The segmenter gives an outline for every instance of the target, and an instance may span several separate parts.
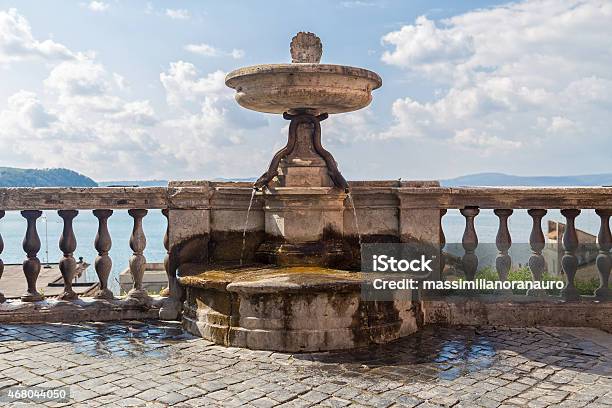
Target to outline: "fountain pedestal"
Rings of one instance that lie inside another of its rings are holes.
[[[347,263],[342,237],[344,205],[347,196],[348,184],[339,171],[335,159],[321,144],[321,121],[327,118],[326,114],[316,116],[303,110],[295,114],[284,114],[285,118],[291,121],[289,128],[287,145],[275,154],[268,169],[255,183],[255,188],[264,188],[265,231],[268,239],[261,244],[257,252],[257,260],[267,264],[282,265],[313,265],[337,267]]]
[[[350,273],[338,270],[310,267],[272,268],[246,268],[239,270],[210,270],[198,275],[180,278],[180,282],[188,287],[186,305],[183,318],[183,326],[189,331],[222,345],[289,352],[306,352],[345,349],[366,346],[373,343],[385,343],[414,332],[417,326],[410,295],[387,302],[364,301],[361,297],[363,278],[360,273]]]
[[[314,265],[334,267],[342,266],[345,256],[343,241],[343,224],[344,204],[346,197],[344,191],[330,187],[279,187],[264,195],[265,230],[267,235],[267,240],[262,243],[257,252],[257,259],[263,263],[279,265]]]

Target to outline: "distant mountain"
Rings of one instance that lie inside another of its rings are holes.
[[[257,181],[258,177],[251,177],[249,178],[215,178],[211,181],[220,182],[253,182]]]
[[[100,187],[117,186],[127,186],[150,187],[167,187],[168,183],[168,180],[124,180],[120,181],[108,181],[98,182]],[[215,178],[210,181],[225,182],[253,182],[257,180],[257,178]]]
[[[517,176],[500,173],[478,173],[440,181],[441,185],[447,187],[470,186],[612,186],[612,173],[606,174],[585,175],[571,176]]]
[[[63,168],[41,169],[25,169],[5,167],[0,167],[0,187],[97,187],[98,185],[95,181],[88,177],[74,171]]]
[[[133,187],[131,186],[146,187],[167,187],[169,181],[165,180],[124,180],[120,181],[106,181],[98,182],[100,187],[117,186],[126,186]]]

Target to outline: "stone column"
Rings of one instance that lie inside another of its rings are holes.
[[[129,267],[133,282],[133,287],[128,293],[128,297],[143,300],[148,298],[148,294],[143,288],[143,279],[146,268],[146,259],[143,253],[146,246],[146,237],[143,229],[142,222],[148,211],[145,209],[132,209],[127,212],[133,219],[133,228],[129,243],[133,253],[129,261]]]
[[[464,233],[462,239],[462,245],[465,252],[462,261],[465,274],[467,280],[474,280],[477,270],[479,261],[475,251],[478,245],[478,238],[475,226],[475,218],[479,213],[479,208],[475,207],[466,207],[460,210],[466,221]]]
[[[567,286],[562,292],[563,297],[569,301],[580,300],[580,294],[575,286],[574,281],[578,266],[578,260],[576,255],[576,251],[579,245],[578,237],[575,227],[575,218],[580,214],[581,210],[577,209],[564,209],[560,211],[566,219],[566,225],[562,239],[564,254],[562,258],[562,267],[567,279]]]
[[[511,235],[508,228],[508,218],[512,215],[513,211],[512,209],[495,209],[494,212],[499,219],[499,226],[496,238],[496,246],[499,252],[496,258],[496,268],[500,282],[506,281],[512,265],[512,261],[509,252],[512,242]]]
[[[542,251],[545,247],[545,238],[541,224],[542,219],[547,213],[547,209],[530,209],[528,212],[532,219],[532,227],[529,240],[530,246],[532,253],[528,261],[528,263],[532,276],[532,281],[542,281],[544,272],[546,268],[546,263]],[[544,290],[532,289],[527,292],[528,295],[533,296],[547,296],[547,292]]]
[[[36,210],[25,210],[20,213],[27,221],[27,227],[25,236],[22,244],[24,252],[26,253],[26,258],[23,263],[23,270],[27,283],[27,292],[21,297],[21,301],[28,302],[40,301],[44,297],[37,291],[36,286],[37,279],[40,272],[41,265],[37,255],[41,246],[40,238],[37,232],[36,224],[36,220],[42,215],[42,211]]]
[[[445,214],[437,206],[433,208],[413,208],[407,196],[403,196],[400,191],[399,196],[400,201],[399,228],[400,241],[403,243],[409,243],[422,246],[435,257],[433,271],[429,280],[442,280],[442,272],[440,269],[442,253],[441,246],[444,235],[442,230],[441,217]],[[411,187],[426,188],[439,187],[438,181],[420,182],[413,182],[407,181],[401,183],[402,187]]]
[[[600,229],[598,235],[598,241],[599,253],[596,259],[596,263],[600,279],[600,286],[595,291],[595,295],[598,299],[607,300],[610,298],[609,283],[609,278],[612,265],[612,259],[610,254],[610,250],[612,247],[612,235],[610,229],[609,221],[612,214],[612,210],[608,209],[599,209],[595,211],[600,216]]]
[[[98,254],[95,260],[95,269],[99,279],[100,285],[100,290],[96,293],[95,298],[102,299],[113,299],[113,293],[108,288],[108,281],[112,268],[112,260],[109,255],[112,244],[112,239],[108,229],[108,219],[113,214],[113,210],[103,209],[93,210],[94,217],[95,215],[98,220],[98,228],[94,243],[96,249]]]
[[[75,277],[76,271],[76,262],[74,258],[74,251],[76,250],[77,244],[76,238],[73,229],[73,219],[77,216],[78,212],[77,210],[59,210],[58,214],[63,220],[63,231],[58,244],[63,255],[59,263],[59,267],[64,281],[64,291],[58,298],[62,300],[74,300],[77,298],[77,294],[72,290],[72,283]]]
[[[168,266],[167,273],[175,276],[179,275],[180,267],[182,263],[194,263],[207,264],[209,256],[209,245],[211,230],[211,200],[214,190],[208,181],[170,181],[168,187],[169,201],[167,210],[165,210],[168,222],[167,227],[167,238]],[[176,290],[176,298],[182,297],[181,288],[177,285]]]

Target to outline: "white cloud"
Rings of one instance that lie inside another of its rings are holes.
[[[143,100],[141,101],[137,101],[125,103],[120,111],[111,114],[106,117],[112,120],[118,120],[123,121],[129,124],[136,124],[144,126],[153,126],[158,122],[153,108],[148,100]]]
[[[89,58],[84,57],[73,60],[62,62],[52,69],[44,84],[46,89],[58,97],[57,102],[69,110],[77,110],[86,109],[98,112],[116,112],[121,109],[123,102],[113,92],[117,88],[115,80],[112,74],[108,72],[102,64]]]
[[[107,3],[100,1],[91,1],[91,2],[87,4],[87,8],[92,11],[95,12],[103,12],[107,11],[110,7],[111,6]]]
[[[383,37],[382,42],[394,47],[391,51],[386,50],[381,58],[386,63],[408,68],[416,67],[427,72],[443,69],[452,64],[464,62],[474,54],[474,38],[469,34],[458,30],[438,29],[433,21],[421,16],[416,19],[415,25],[403,26],[399,31],[391,32]]]
[[[56,43],[41,42],[33,38],[28,21],[13,11],[0,14],[1,61],[38,57],[54,63],[44,65],[49,70],[38,93],[22,90],[6,99],[6,107],[0,111],[0,145],[9,147],[11,154],[6,156],[5,165],[23,167],[47,167],[68,166],[98,179],[144,178],[201,177],[241,177],[258,174],[269,160],[272,143],[261,143],[273,137],[263,130],[264,135],[249,135],[268,125],[267,117],[241,109],[233,99],[233,91],[224,85],[226,72],[218,70],[201,74],[193,64],[182,61],[173,62],[158,76],[167,101],[157,104],[145,98],[130,98],[128,79],[119,73],[110,71],[93,53],[75,53]],[[235,50],[225,55],[241,56],[241,50]]]
[[[44,82],[46,99],[44,103],[36,93],[20,91],[9,98],[6,109],[0,112],[0,144],[10,146],[11,156],[5,164],[23,167],[46,167],[67,166],[100,180],[135,177],[170,178],[177,173],[184,177],[224,176],[234,177],[260,173],[269,157],[269,146],[260,144],[261,137],[245,137],[251,130],[267,125],[267,121],[238,107],[233,100],[233,92],[224,85],[225,72],[217,71],[201,75],[193,64],[180,61],[171,63],[166,71],[160,74],[160,81],[165,90],[169,107],[164,108],[160,116],[149,100],[127,100],[123,96],[118,74],[108,71],[104,65],[95,59],[82,57],[61,63],[52,69]]]
[[[199,44],[191,44],[184,46],[185,50],[195,54],[206,56],[212,56],[210,57],[218,56],[221,54],[218,49],[210,45],[203,43]]]
[[[31,59],[39,59],[51,61],[64,60],[72,59],[76,56],[65,46],[50,39],[40,41],[33,36],[30,25],[27,20],[14,9],[9,9],[8,11],[0,10],[0,65],[20,61]]]
[[[191,14],[188,10],[184,9],[166,9],[165,13],[167,17],[169,17],[172,19],[184,20],[189,19],[191,18]]]
[[[170,64],[169,71],[160,73],[160,80],[166,92],[166,97],[169,105],[174,106],[181,106],[188,102],[192,102],[207,98],[213,100],[217,100],[220,98],[231,98],[232,94],[231,90],[225,86],[224,82],[226,73],[220,70],[210,73],[204,77],[200,77],[196,68],[193,64],[182,61],[178,61]]]
[[[487,134],[481,133],[474,129],[469,128],[456,131],[454,137],[452,138],[452,142],[462,148],[473,148],[483,150],[487,153],[491,151],[517,149],[522,147],[522,143],[517,141],[503,140],[496,136],[492,136]]]
[[[239,49],[234,49],[230,52],[226,52],[210,45],[203,43],[198,44],[189,44],[184,47],[185,50],[192,53],[204,56],[210,57],[229,56],[235,59],[239,59],[244,57],[244,51]]]
[[[0,113],[0,123],[5,126],[31,130],[48,128],[51,124],[57,120],[56,116],[48,112],[35,93],[22,90],[14,94],[8,98],[8,108],[4,111]]]
[[[436,145],[441,149],[454,149],[460,145],[483,155],[510,150],[522,153],[516,156],[515,167],[521,162],[537,162],[542,155],[563,145],[563,149],[576,152],[584,149],[584,136],[593,146],[602,145],[608,137],[612,121],[609,111],[612,106],[612,2],[597,0],[534,0],[475,10],[440,21],[434,21],[422,16],[412,24],[387,34],[381,39],[387,48],[382,57],[382,61],[406,70],[409,81],[426,81],[436,83],[439,90],[430,100],[420,101],[407,96],[394,101],[392,111],[395,122],[389,129],[375,136],[379,138],[418,138],[425,143],[444,142]],[[564,137],[563,141],[555,141],[555,137]]]
[[[123,76],[117,73],[113,73],[113,78],[114,82],[120,91],[121,90],[125,90],[129,88],[129,85],[126,80]]]
[[[575,122],[571,120],[561,116],[555,116],[550,119],[548,127],[547,126],[546,131],[552,133],[575,132],[578,128]]]
[[[240,49],[233,49],[230,53],[231,57],[235,59],[239,59],[243,58],[245,54],[244,50]]]

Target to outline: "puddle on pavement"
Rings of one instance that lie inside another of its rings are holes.
[[[74,345],[75,352],[94,357],[143,357],[163,358],[168,355],[167,347],[174,343],[183,341],[193,336],[183,332],[179,324],[160,324],[149,322],[119,322],[111,324],[89,324],[80,329],[72,331],[69,339]]]
[[[23,342],[66,342],[72,344],[76,353],[83,354],[94,357],[146,357],[163,358],[168,356],[168,346],[194,337],[183,331],[179,323],[174,323],[151,321],[124,321],[120,322],[64,324],[8,325],[0,326],[0,346],[4,342],[14,341]]]
[[[487,338],[478,335],[472,330],[452,330],[427,328],[423,331],[389,344],[365,348],[348,352],[339,352],[317,353],[302,356],[296,355],[296,359],[303,358],[313,360],[325,364],[320,368],[325,371],[361,374],[367,372],[392,379],[400,379],[404,382],[415,382],[430,381],[438,379],[451,380],[469,373],[492,367],[497,357],[495,348]]]

